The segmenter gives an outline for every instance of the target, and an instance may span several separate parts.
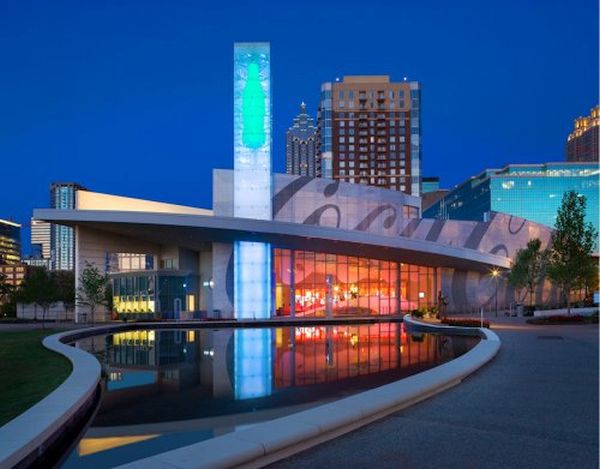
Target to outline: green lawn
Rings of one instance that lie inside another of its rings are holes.
[[[45,348],[41,342],[44,337],[60,331],[49,329],[44,330],[16,331],[0,331],[0,426],[12,419],[39,401],[57,387],[67,378],[71,371],[71,365],[69,361],[60,355]]]

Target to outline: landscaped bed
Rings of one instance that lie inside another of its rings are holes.
[[[571,324],[598,324],[598,314],[589,316],[577,315],[561,315],[542,317],[531,318],[526,321],[528,324],[539,325],[548,325]]]
[[[6,331],[0,332],[0,427],[35,404],[61,384],[71,372],[71,364],[66,358],[45,348],[42,344],[43,337],[60,331],[48,329],[42,330],[37,329],[26,331]]]
[[[444,324],[452,326],[461,327],[481,327],[490,328],[490,324],[489,320],[485,319],[482,321],[476,318],[445,318],[440,321]]]

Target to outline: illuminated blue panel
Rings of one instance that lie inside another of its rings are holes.
[[[270,220],[272,218],[271,199],[271,126],[270,55],[270,45],[266,43],[235,43],[234,48],[234,216],[239,217]]]
[[[234,307],[235,317],[239,319],[262,319],[271,317],[272,300],[271,277],[271,244],[252,242],[237,241],[234,245]]]
[[[272,218],[271,131],[270,48],[269,43],[235,43],[234,49],[234,216],[238,217],[268,220]],[[271,275],[271,248],[269,244],[249,242],[235,242],[234,247],[234,314],[236,318],[270,318],[272,302]]]
[[[247,399],[267,396],[272,393],[272,329],[265,328],[263,329],[242,329],[234,331],[234,391],[235,399]]]

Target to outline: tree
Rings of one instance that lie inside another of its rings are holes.
[[[88,306],[90,309],[91,322],[94,323],[94,315],[97,307],[101,305],[107,305],[108,275],[100,273],[99,269],[93,264],[86,261],[85,266],[79,278],[80,285],[77,290],[76,301],[78,305],[84,306]]]
[[[0,313],[5,316],[7,315],[7,312],[11,313],[14,311],[15,301],[14,295],[15,289],[13,285],[8,282],[6,275],[0,273]]]
[[[65,308],[65,316],[68,311],[73,311],[75,304],[75,277],[73,271],[57,271],[53,273],[56,289],[56,295],[57,301],[62,301]]]
[[[541,249],[541,239],[535,238],[528,242],[526,248],[517,251],[508,279],[509,283],[518,289],[525,289],[529,296],[529,305],[533,307],[535,288],[544,280],[546,271],[547,259],[547,253]]]
[[[8,283],[6,275],[0,273],[0,304],[4,303],[5,300],[10,296],[14,289],[13,285],[9,283]]]
[[[48,311],[57,300],[55,284],[54,279],[44,267],[31,267],[28,271],[23,283],[21,285],[19,292],[19,300],[26,303],[34,303],[42,309],[42,327],[44,328]],[[37,321],[37,313],[35,318]]]
[[[564,194],[561,205],[558,210],[554,233],[553,232],[547,273],[551,281],[560,289],[567,304],[567,311],[570,316],[571,300],[571,293],[584,284],[586,276],[589,275],[592,250],[596,242],[597,233],[592,224],[584,222],[586,203],[586,198],[572,190]]]

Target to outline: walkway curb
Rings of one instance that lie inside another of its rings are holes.
[[[45,347],[69,359],[73,368],[67,379],[45,398],[0,428],[0,467],[28,466],[43,456],[50,445],[68,426],[73,425],[79,413],[86,410],[94,400],[101,376],[101,365],[94,356],[84,351],[65,344],[74,334],[80,334],[82,330],[74,330],[48,336],[42,341]]]
[[[403,320],[409,327],[438,332],[449,332],[479,336],[484,339],[467,353],[452,361],[404,379],[327,404],[281,418],[255,425],[250,428],[139,460],[118,467],[130,469],[150,469],[168,467],[185,469],[192,468],[261,467],[329,440],[428,398],[460,383],[462,379],[475,371],[492,359],[500,349],[500,341],[497,335],[488,329],[474,328],[460,328],[432,325],[416,321],[408,315]]]

